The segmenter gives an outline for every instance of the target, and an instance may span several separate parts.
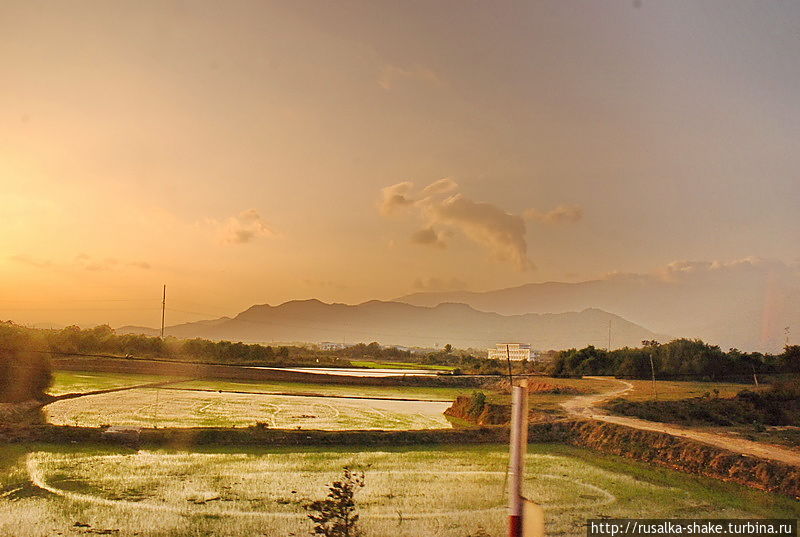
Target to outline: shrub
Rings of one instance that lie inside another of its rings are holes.
[[[470,405],[468,409],[468,414],[472,416],[476,416],[480,415],[484,408],[486,404],[486,395],[480,391],[475,391],[471,396]]]
[[[365,477],[363,472],[354,472],[345,466],[342,481],[335,481],[329,488],[329,492],[326,499],[317,501],[304,505],[307,511],[312,511],[308,516],[314,524],[312,535],[320,535],[326,537],[356,537],[361,534],[357,524],[359,519],[354,499],[355,492],[364,485]]]
[[[42,354],[10,350],[2,350],[0,354],[0,402],[17,402],[34,399],[39,400],[44,399],[46,392],[52,381],[52,375],[49,360]]]

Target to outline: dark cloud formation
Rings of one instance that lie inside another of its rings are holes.
[[[574,205],[562,205],[543,214],[531,208],[522,215],[513,214],[490,203],[475,201],[458,192],[459,186],[452,178],[442,178],[422,188],[418,195],[413,194],[414,184],[408,181],[399,183],[383,188],[380,206],[381,213],[385,215],[395,214],[413,208],[426,225],[413,233],[410,239],[413,243],[445,248],[448,233],[458,232],[488,250],[494,259],[511,263],[520,270],[533,269],[534,265],[528,256],[528,245],[526,239],[526,220],[554,223],[575,222],[581,219],[583,212],[581,207]]]
[[[493,258],[499,261],[509,261],[521,270],[533,269],[534,265],[527,256],[526,230],[524,220],[520,216],[511,214],[491,204],[472,201],[459,193],[442,200],[429,199],[423,203],[424,212],[431,221],[452,227],[460,231],[475,242],[481,244],[491,252]]]
[[[447,247],[446,243],[437,231],[432,227],[427,227],[416,231],[412,234],[410,239],[412,243],[422,245],[431,246],[443,249]]]

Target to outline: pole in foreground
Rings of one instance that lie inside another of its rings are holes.
[[[521,380],[518,386],[512,386],[512,415],[510,436],[509,489],[509,537],[523,537],[523,515],[524,499],[522,495],[522,485],[524,474],[525,455],[527,449],[528,425],[527,380]]]

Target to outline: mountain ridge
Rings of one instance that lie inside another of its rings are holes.
[[[595,308],[587,308],[579,312],[533,313],[510,315],[480,311],[465,303],[444,303],[431,307],[417,306],[401,302],[373,300],[355,305],[322,302],[316,299],[287,301],[277,306],[266,304],[254,305],[232,317],[186,323],[165,327],[165,334],[183,338],[200,337],[210,339],[259,343],[275,341],[303,341],[314,343],[345,340],[350,343],[378,341],[384,344],[429,347],[449,343],[458,347],[488,347],[502,341],[519,341],[529,343],[540,350],[579,347],[587,345],[607,346],[609,322],[612,328],[614,346],[637,345],[644,339],[664,337],[614,314]],[[125,326],[117,329],[118,333],[137,333],[156,336],[157,330],[144,327]]]
[[[683,262],[671,264],[663,272],[651,274],[621,274],[580,282],[552,282],[533,283],[487,291],[418,292],[398,297],[394,300],[420,306],[432,306],[442,302],[463,302],[481,311],[499,313],[504,315],[561,311],[577,311],[593,307],[613,312],[628,320],[657,332],[702,339],[725,348],[734,347],[749,351],[780,352],[784,343],[784,327],[800,325],[800,276],[797,267],[753,258],[726,263]]]

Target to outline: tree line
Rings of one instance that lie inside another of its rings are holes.
[[[655,341],[643,341],[641,347],[633,348],[627,347],[610,351],[589,346],[581,349],[571,349],[557,352],[548,370],[554,376],[603,375],[639,379],[650,378],[654,374],[656,378],[666,379],[671,378],[678,379],[687,378],[705,380],[740,379],[750,378],[754,375],[774,375],[800,373],[800,346],[787,346],[782,354],[774,355],[755,352],[749,353],[733,348],[726,352],[718,346],[708,344],[698,339],[677,339],[663,345]]]

